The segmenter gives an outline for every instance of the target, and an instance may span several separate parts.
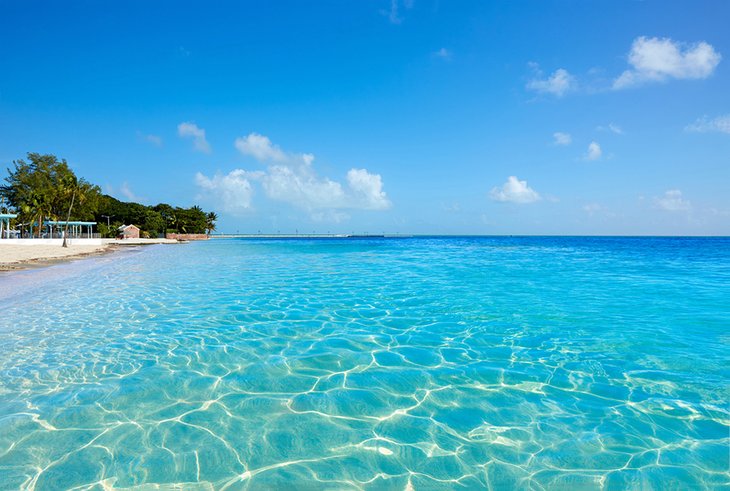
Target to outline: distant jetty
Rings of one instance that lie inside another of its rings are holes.
[[[392,234],[280,234],[211,234],[209,239],[227,239],[234,238],[257,239],[340,239],[383,238],[404,238],[411,237],[410,235]]]

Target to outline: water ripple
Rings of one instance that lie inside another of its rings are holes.
[[[400,489],[667,489],[716,489],[730,486],[730,388],[730,337],[730,242],[726,239],[437,238],[404,240],[300,241],[214,241],[174,247],[155,247],[0,277],[0,485],[2,489]]]

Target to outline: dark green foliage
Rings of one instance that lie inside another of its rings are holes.
[[[214,212],[209,212],[206,216],[206,233],[210,234],[211,233],[216,230],[216,227],[215,222],[217,221],[218,217],[216,213]]]
[[[0,195],[19,215],[18,220],[22,223],[41,222],[45,219],[58,220],[66,220],[72,199],[71,220],[92,220],[97,210],[101,189],[82,178],[78,179],[65,160],[59,160],[54,156],[28,152],[27,161],[21,159],[13,162],[15,169],[7,169],[8,173],[4,185],[0,187]]]
[[[139,227],[142,232],[153,238],[166,233],[206,233],[207,214],[197,206],[188,209],[175,207],[163,203],[152,207],[142,205],[137,203],[123,202],[107,195],[102,195],[96,221],[103,224],[106,231],[106,220],[105,216],[109,216],[111,226],[107,233],[109,237],[117,234],[117,228],[123,224],[133,224]]]
[[[0,187],[0,198],[19,214],[18,220],[22,223],[37,222],[45,219],[65,220],[73,197],[73,204],[70,220],[94,221],[98,222],[98,232],[105,237],[115,237],[119,225],[137,225],[144,236],[156,237],[167,232],[184,233],[204,233],[215,228],[216,213],[207,213],[197,206],[187,209],[161,204],[151,207],[137,203],[120,201],[110,196],[101,194],[100,188],[75,175],[65,160],[58,160],[55,156],[28,153],[28,162],[21,160],[14,162],[14,169],[9,169],[4,185]]]

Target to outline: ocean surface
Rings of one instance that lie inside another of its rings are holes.
[[[0,489],[409,489],[730,489],[730,238],[448,237],[442,238],[279,240],[224,240],[130,249],[102,257],[26,271],[0,274]]]

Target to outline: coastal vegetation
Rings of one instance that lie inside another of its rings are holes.
[[[96,221],[98,233],[105,237],[116,237],[118,227],[124,224],[133,224],[139,227],[143,236],[154,237],[168,233],[187,233],[196,234],[209,233],[215,230],[216,213],[203,211],[198,205],[188,208],[176,207],[163,203],[151,206],[133,202],[124,202],[101,192],[101,188],[76,175],[65,160],[49,154],[27,153],[27,160],[21,159],[13,162],[13,168],[6,169],[8,174],[0,188],[0,211],[11,211],[18,214],[15,226],[30,232],[29,225],[49,220],[59,220]],[[41,230],[36,226],[33,233],[40,234]]]

